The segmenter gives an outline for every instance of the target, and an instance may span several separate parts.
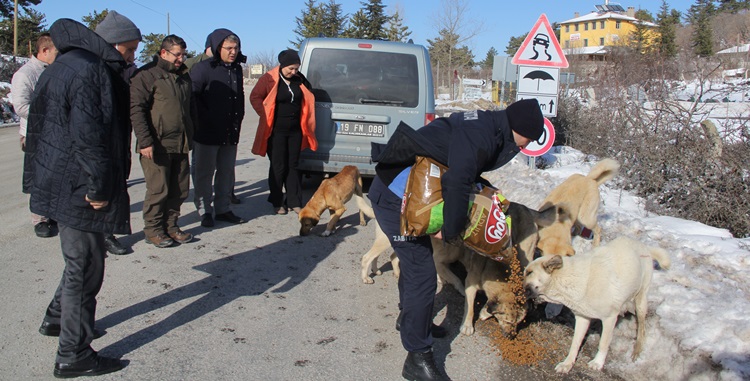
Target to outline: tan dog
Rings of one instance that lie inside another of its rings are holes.
[[[377,265],[377,260],[380,254],[391,248],[390,242],[385,234],[375,220],[376,225],[375,239],[372,246],[367,253],[364,254],[361,261],[361,278],[364,284],[373,284],[374,281],[370,274],[381,275],[382,273]],[[395,277],[398,278],[400,274],[399,265],[399,261],[394,251],[390,256],[390,260],[392,265]]]
[[[544,200],[539,209],[543,210],[550,206],[555,205],[564,209],[567,213],[558,213],[558,222],[539,230],[539,241],[537,246],[543,255],[563,255],[570,256],[575,254],[575,250],[572,245],[572,235],[571,230],[575,229],[578,234],[584,228],[590,229],[593,233],[593,247],[599,246],[602,231],[597,222],[597,217],[600,201],[599,186],[612,178],[618,173],[620,165],[614,159],[605,159],[594,165],[588,175],[574,174],[554,189]]]
[[[554,368],[559,373],[568,373],[575,362],[579,349],[588,329],[591,319],[600,319],[602,323],[602,332],[596,356],[588,364],[590,369],[601,370],[606,358],[618,316],[634,303],[637,326],[637,335],[632,357],[634,361],[642,350],[645,338],[647,306],[647,295],[653,272],[653,259],[657,260],[662,268],[669,268],[670,262],[668,254],[660,248],[649,247],[638,241],[625,237],[620,237],[605,245],[595,248],[591,252],[571,257],[562,257],[558,255],[541,257],[535,260],[525,269],[524,286],[528,296],[543,301],[566,305],[575,315],[575,331],[568,356]]]
[[[345,166],[334,178],[324,179],[312,197],[298,215],[301,224],[300,235],[304,236],[310,233],[311,229],[317,225],[323,212],[329,210],[331,218],[321,236],[326,237],[334,232],[338,221],[346,210],[345,204],[355,195],[359,209],[360,225],[367,225],[364,218],[365,214],[370,218],[374,218],[374,213],[372,209],[364,200],[362,190],[362,180],[358,169],[354,166]]]
[[[509,264],[496,261],[473,252],[465,247],[446,244],[441,240],[433,239],[433,256],[437,272],[442,281],[451,285],[465,297],[464,318],[460,331],[465,335],[474,334],[474,308],[477,291],[483,290],[488,299],[478,318],[485,320],[494,316],[497,320],[505,337],[514,337],[517,331],[517,326],[526,317],[527,305],[517,300],[517,295],[509,281],[514,274]],[[515,274],[520,282],[523,270],[533,257],[537,239],[538,226],[547,226],[555,221],[556,208],[552,207],[540,212],[528,208],[521,204],[511,202],[508,211],[511,218],[511,236],[520,266]],[[459,260],[464,266],[467,272],[465,284],[449,269],[448,265]]]

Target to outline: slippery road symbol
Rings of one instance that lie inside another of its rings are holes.
[[[532,48],[534,52],[534,56],[529,59],[533,60],[537,60],[539,56],[539,51],[537,45],[543,46],[543,52],[547,57],[546,61],[551,61],[552,57],[547,51],[550,44],[550,40],[548,35],[541,33],[537,33],[532,42]]]

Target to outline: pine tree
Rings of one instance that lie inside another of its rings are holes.
[[[711,19],[715,12],[715,9],[712,0],[696,0],[696,4],[690,7],[688,17],[693,27],[693,44],[694,52],[701,57],[705,57],[713,55],[713,33],[711,25]]]
[[[343,13],[341,4],[337,3],[335,0],[331,0],[323,6],[323,18],[322,22],[323,26],[323,34],[327,37],[338,37],[342,35],[344,31],[346,22],[346,17]]]
[[[679,23],[680,17],[680,12],[673,9],[670,11],[666,0],[663,0],[661,5],[659,14],[657,16],[657,22],[658,26],[657,31],[658,34],[656,43],[658,52],[664,57],[671,58],[675,57],[677,55],[676,28]]]
[[[14,9],[14,0],[0,0],[0,18],[5,19],[13,19]],[[36,5],[40,4],[42,0],[19,0],[17,1],[19,9],[24,9],[28,15],[30,9],[31,9],[30,5]]]
[[[140,53],[139,57],[139,61],[143,63],[151,62],[153,57],[159,54],[162,42],[167,35],[159,33],[158,34],[152,33],[151,34],[143,35],[143,47]]]
[[[362,2],[364,13],[368,21],[365,28],[365,38],[375,40],[383,40],[387,38],[385,27],[386,23],[389,21],[389,17],[384,13],[385,5],[382,4],[382,0],[368,0],[368,3]]]
[[[26,8],[24,14],[20,14],[18,18],[18,47],[17,55],[28,57],[35,53],[34,48],[36,41],[41,33],[46,30],[45,22],[45,15],[30,8]],[[13,17],[0,20],[0,51],[4,53],[13,54],[14,46],[14,34]]]
[[[520,48],[524,41],[528,35],[528,33],[520,36],[511,37],[506,47],[505,52],[508,56],[514,56]]]
[[[635,13],[635,17],[638,21],[635,24],[635,28],[629,35],[629,46],[634,49],[634,51],[640,54],[646,54],[650,52],[652,48],[652,43],[650,37],[650,27],[645,24],[645,22],[653,22],[653,16],[646,10],[639,10]]]
[[[316,37],[321,34],[325,35],[324,20],[324,5],[317,5],[315,0],[307,0],[305,4],[305,9],[302,9],[301,16],[295,18],[296,26],[294,32],[296,36],[296,41],[288,41],[298,48],[300,44],[304,39],[311,37]]]
[[[367,38],[367,25],[369,21],[366,16],[364,10],[360,9],[351,16],[349,20],[349,25],[344,32],[343,37],[350,38],[355,38],[360,39]]]
[[[386,39],[390,41],[397,41],[404,42],[410,36],[412,32],[408,30],[408,27],[403,25],[403,20],[397,10],[390,18],[388,23],[388,27],[386,31]]]
[[[718,2],[720,3],[718,9],[719,12],[728,12],[734,14],[741,12],[739,11],[750,9],[750,0],[719,0]]]
[[[96,26],[106,17],[109,11],[106,7],[104,10],[100,12],[94,11],[88,15],[82,17],[82,22],[91,30],[95,30]]]
[[[494,64],[494,57],[498,55],[498,54],[497,50],[493,47],[491,47],[488,51],[486,56],[484,60],[480,62],[480,66],[485,69],[492,69]]]

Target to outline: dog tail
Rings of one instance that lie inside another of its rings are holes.
[[[667,252],[663,249],[656,247],[649,247],[649,253],[651,257],[657,261],[662,269],[669,269],[670,265],[671,265],[671,261]]]
[[[597,182],[598,186],[615,177],[619,171],[620,165],[618,162],[612,159],[603,159],[592,168],[587,177]]]

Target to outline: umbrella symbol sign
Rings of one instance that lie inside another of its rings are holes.
[[[526,74],[523,78],[527,79],[536,80],[537,80],[537,90],[539,90],[540,82],[543,80],[553,80],[554,82],[554,79],[548,72],[540,70],[535,70]]]

